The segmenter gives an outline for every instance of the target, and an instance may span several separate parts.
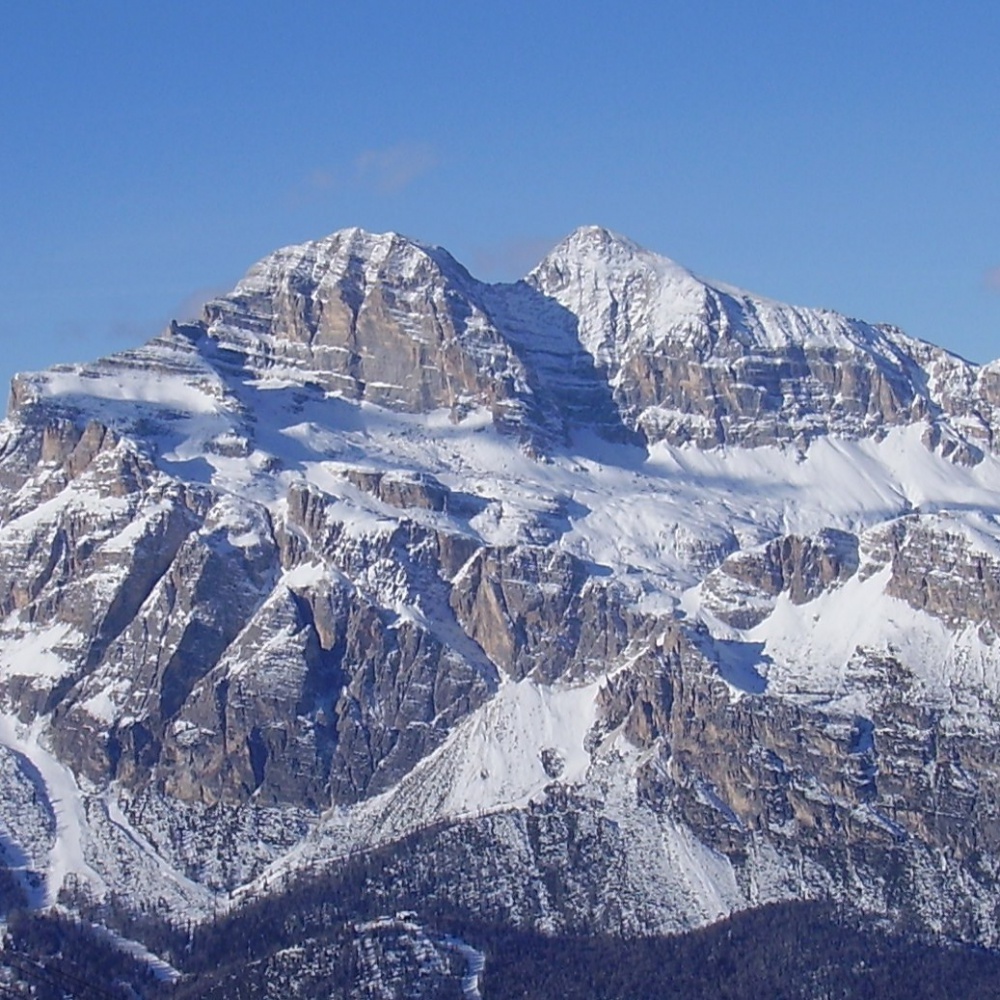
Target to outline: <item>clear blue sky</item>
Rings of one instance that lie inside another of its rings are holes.
[[[480,278],[517,278],[552,244],[578,225],[599,222],[703,274],[795,303],[830,307],[873,321],[891,321],[980,362],[1000,354],[1000,5],[983,2],[747,2],[625,3],[322,2],[36,1],[5,4],[0,44],[0,374],[90,358],[142,341],[209,292],[228,288],[252,262],[277,247],[352,225],[402,232],[447,247]]]

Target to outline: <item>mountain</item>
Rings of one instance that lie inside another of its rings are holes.
[[[701,278],[607,230],[588,226],[570,235],[520,282],[483,284],[440,247],[354,229],[272,253],[194,323],[174,324],[147,345],[96,362],[16,376],[0,438],[0,768],[0,905],[62,906],[134,938],[139,916],[176,929],[337,882],[338,920],[358,920],[370,977],[427,960],[446,970],[480,954],[458,931],[477,922],[527,933],[636,936],[686,932],[743,911],[799,900],[849,905],[892,926],[993,948],[998,941],[1000,742],[1000,365],[978,366],[891,327],[778,303]],[[380,950],[387,935],[406,942],[406,953]]]

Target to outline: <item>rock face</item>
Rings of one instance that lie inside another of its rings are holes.
[[[857,571],[859,565],[858,538],[852,534],[834,529],[823,529],[816,538],[788,536],[772,540],[758,549],[741,550],[726,558],[718,569],[705,578],[705,603],[727,624],[744,629],[757,625],[773,611],[778,595],[785,593],[794,605],[805,604],[819,597],[826,589],[848,579]]]
[[[359,230],[349,230],[322,241],[282,250],[253,267],[227,298],[208,305],[205,322],[219,342],[230,340],[262,356],[254,361],[268,369],[288,365],[315,372],[326,386],[339,390],[344,396],[415,411],[460,406],[465,399],[487,397],[498,406],[515,404],[517,392],[526,390],[526,373],[476,298],[477,284],[445,251],[421,246],[396,235],[374,236]]]
[[[414,861],[395,875],[398,899],[479,911],[517,926],[637,934],[691,927],[766,901],[802,897],[847,900],[889,917],[911,912],[923,928],[996,946],[995,881],[1000,865],[1000,461],[995,452],[999,376],[893,330],[716,286],[604,229],[579,229],[518,284],[484,285],[441,249],[354,229],[272,254],[194,324],[174,325],[148,345],[95,363],[17,377],[0,439],[0,794],[12,807],[0,830],[11,878],[35,902],[139,904],[152,897],[169,918],[212,913],[217,891],[272,892],[275,880],[405,839]]]
[[[638,426],[648,441],[666,440],[672,443],[763,445],[779,442],[806,442],[819,434],[869,435],[894,426],[946,415],[968,417],[974,439],[991,441],[991,419],[975,418],[967,399],[991,397],[993,378],[950,355],[907,337],[895,328],[872,325],[823,310],[808,310],[763,299],[738,290],[703,282],[683,268],[605,230],[594,227],[580,230],[555,249],[529,277],[528,282],[578,316],[580,340],[605,372],[625,422]],[[933,372],[933,385],[927,385],[928,370]]]

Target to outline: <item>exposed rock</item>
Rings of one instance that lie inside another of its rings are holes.
[[[940,618],[952,629],[960,629],[970,623],[990,626],[995,632],[1000,626],[1000,562],[992,539],[967,524],[956,521],[948,516],[909,515],[876,533],[873,545],[882,562],[891,565],[891,573],[886,592],[905,601],[912,607]]]
[[[704,588],[706,603],[718,618],[738,628],[751,628],[767,617],[774,608],[774,598],[785,592],[794,604],[803,604],[816,598],[827,589],[849,579],[859,568],[858,539],[854,534],[834,529],[824,529],[815,538],[791,536],[776,539],[756,550],[742,550],[726,558],[718,569],[706,578]]]
[[[516,681],[529,676],[549,683],[565,675],[585,676],[614,659],[627,645],[631,626],[619,596],[599,581],[588,577],[581,562],[564,553],[530,545],[506,550],[483,548],[465,565],[452,590],[451,605],[460,624],[496,665]]]
[[[348,481],[387,504],[400,509],[418,508],[441,512],[448,509],[449,494],[447,489],[432,476],[408,472],[390,473],[348,468],[344,474]]]

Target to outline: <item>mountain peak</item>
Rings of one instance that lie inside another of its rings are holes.
[[[363,272],[370,280],[385,279],[412,281],[426,280],[434,271],[456,277],[468,277],[465,270],[445,249],[421,242],[397,232],[373,233],[358,227],[339,230],[319,239],[291,245],[278,249],[254,265],[234,289],[233,295],[254,293],[286,283],[312,282],[318,285],[342,280],[349,275]]]
[[[558,245],[579,250],[584,249],[592,249],[607,253],[608,252],[625,251],[631,253],[648,253],[647,250],[631,239],[617,232],[602,226],[593,224],[577,227]]]
[[[630,238],[607,228],[596,225],[587,225],[578,228],[560,241],[532,273],[544,270],[546,266],[568,260],[586,268],[597,268],[602,271],[610,270],[643,273],[672,274],[675,280],[684,280],[702,284],[691,272],[671,259],[651,251]]]
[[[936,428],[934,442],[967,441],[956,453],[975,461],[982,441],[992,448],[993,395],[975,366],[886,326],[871,325],[833,312],[791,306],[699,278],[688,269],[603,226],[586,225],[567,235],[521,283],[489,286],[473,278],[447,251],[395,232],[373,233],[356,226],[276,251],[253,266],[231,293],[207,304],[203,330],[262,380],[310,382],[330,394],[413,412],[448,409],[456,419],[476,405],[489,408],[497,422],[543,450],[579,425],[614,427],[616,436],[639,433],[650,443],[720,445],[806,442],[820,435],[869,436],[891,426],[929,420]],[[23,384],[14,391],[14,405],[25,405],[39,393]],[[43,376],[41,381],[57,388],[67,380]],[[955,434],[941,430],[955,416]]]

